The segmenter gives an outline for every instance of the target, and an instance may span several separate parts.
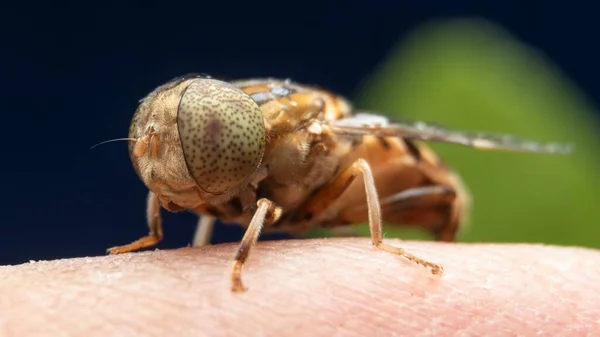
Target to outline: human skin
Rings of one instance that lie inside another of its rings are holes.
[[[441,277],[432,276],[426,269],[374,248],[365,237],[258,242],[242,275],[249,292],[235,293],[230,292],[229,273],[237,245],[229,244],[171,250],[158,250],[120,255],[59,260],[0,267],[0,333],[4,336],[235,336],[468,336],[475,335],[498,336],[600,336],[600,252],[596,250],[538,245],[490,244],[455,244],[386,240],[419,256],[444,266],[445,274]]]

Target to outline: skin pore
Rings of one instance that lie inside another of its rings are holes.
[[[497,244],[451,244],[388,239],[389,242],[444,266],[445,274],[441,277],[433,276],[427,269],[372,247],[368,238],[330,238],[322,239],[258,242],[242,274],[248,293],[230,292],[229,275],[237,243],[171,250],[158,250],[119,255],[47,261],[0,267],[0,334],[6,336],[46,335],[95,336],[163,336],[167,335],[188,336],[254,335],[277,336],[299,335],[322,336],[503,335],[592,335],[600,333],[600,252],[592,249],[535,245]]]

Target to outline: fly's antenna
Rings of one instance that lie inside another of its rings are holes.
[[[115,138],[117,139],[112,139],[104,141],[101,142],[94,145],[90,148],[90,150],[96,147],[107,143],[119,141],[137,141],[137,139],[135,138]]]

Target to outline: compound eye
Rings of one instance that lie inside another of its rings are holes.
[[[256,102],[240,89],[231,84],[213,79],[196,79],[184,91],[178,108],[177,123],[184,156],[188,170],[200,188],[206,192],[213,194],[221,194],[235,187],[244,181],[257,170],[264,152],[266,131],[262,113]]]

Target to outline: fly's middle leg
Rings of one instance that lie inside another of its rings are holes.
[[[362,159],[358,159],[353,165],[354,169],[360,169],[363,175],[367,201],[370,233],[373,245],[384,251],[399,255],[417,264],[421,265],[430,269],[433,274],[439,275],[443,273],[443,269],[442,266],[422,259],[412,254],[401,248],[389,245],[383,242],[381,208],[376,189],[373,174],[370,166],[366,160]]]
[[[110,254],[118,254],[130,252],[153,246],[160,242],[163,238],[162,219],[160,213],[161,206],[157,197],[153,192],[149,192],[147,202],[147,218],[149,230],[149,234],[137,240],[126,245],[109,248],[107,251]]]
[[[198,222],[192,245],[196,247],[209,245],[216,220],[216,218],[209,215],[201,214]]]
[[[231,274],[231,289],[235,292],[243,292],[247,290],[243,284],[241,277],[241,274],[243,267],[249,256],[251,249],[255,244],[265,223],[274,223],[281,215],[282,210],[271,201],[264,198],[257,201],[257,205],[258,207],[243,237],[240,245],[236,254]]]

